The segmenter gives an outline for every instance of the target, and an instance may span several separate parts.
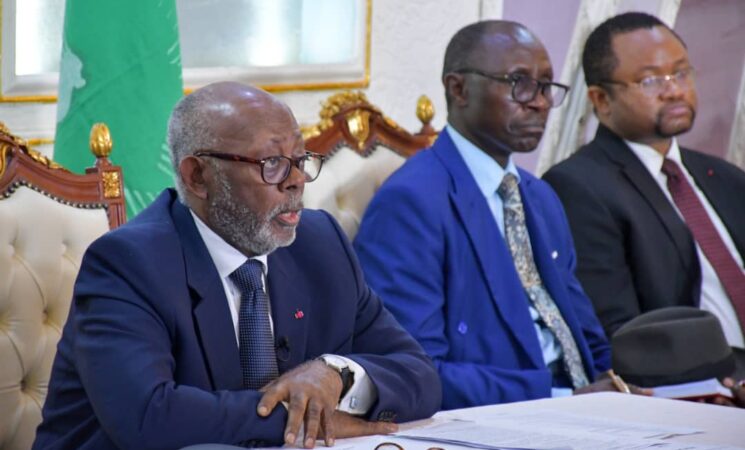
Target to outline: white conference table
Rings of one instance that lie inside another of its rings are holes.
[[[463,418],[474,418],[497,411],[504,412],[521,412],[541,410],[553,410],[563,413],[570,413],[595,418],[616,419],[653,425],[694,428],[704,431],[698,434],[670,437],[669,442],[742,447],[745,448],[745,409],[706,404],[693,402],[607,392],[557,398],[544,399],[448,411],[438,413],[435,417],[457,416]],[[415,428],[427,423],[426,420],[402,425],[403,429]]]
[[[588,432],[593,431],[590,423],[597,419],[630,422],[652,426],[698,429],[699,433],[668,437],[663,441],[676,449],[689,448],[706,449],[735,448],[745,450],[745,409],[683,401],[615,393],[597,393],[584,395],[528,401],[440,412],[430,419],[402,424],[399,433],[413,433],[428,427],[445,427],[453,424],[452,419],[480,421],[488,427],[492,417],[518,417],[536,413],[552,419],[555,411],[557,420],[571,416],[577,419],[578,426],[582,427],[586,417]],[[337,440],[333,450],[375,450],[377,445],[386,442],[392,442],[398,445],[387,445],[384,450],[428,450],[434,448],[445,450],[470,450],[466,447],[458,445],[416,441],[390,435],[386,436],[372,436]],[[531,442],[533,432],[528,431],[521,434],[527,440],[519,447],[532,448],[548,448],[545,443]],[[213,450],[234,449],[239,447],[209,444],[189,447],[189,450]],[[611,446],[589,445],[594,450],[603,450],[607,448],[630,448],[623,445],[619,447]],[[496,423],[493,435],[498,436],[507,428],[497,429]],[[459,439],[468,441],[470,436],[465,433]],[[320,440],[315,448],[325,449]],[[655,448],[664,449],[667,445]],[[587,449],[586,441],[582,447]]]

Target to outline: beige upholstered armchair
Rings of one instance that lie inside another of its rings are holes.
[[[354,238],[367,205],[384,180],[404,162],[407,157],[432,144],[438,133],[429,125],[434,113],[431,101],[425,95],[419,98],[416,113],[423,125],[419,133],[413,134],[406,131],[369,102],[363,92],[345,91],[331,96],[323,105],[320,114],[321,121],[315,126],[302,128],[308,150],[328,156],[318,180],[305,186],[304,202],[306,207],[327,210],[337,219],[350,239]]]
[[[91,136],[91,149],[96,156],[95,166],[82,175],[73,174],[27,146],[22,140],[10,134],[6,127],[0,122],[0,449],[27,449],[31,447],[47,391],[51,368],[60,334],[67,317],[74,283],[84,251],[93,239],[126,221],[121,169],[111,164],[107,157],[111,150],[111,141],[105,126],[94,126]]]

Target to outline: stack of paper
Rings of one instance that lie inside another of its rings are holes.
[[[713,378],[708,380],[672,385],[660,386],[653,388],[653,396],[657,397],[681,399],[694,399],[717,396],[717,395],[729,398],[733,397],[731,390],[722,385],[717,379]]]

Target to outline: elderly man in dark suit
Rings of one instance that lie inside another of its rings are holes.
[[[607,20],[591,33],[584,48],[583,64],[589,95],[600,124],[594,140],[544,175],[560,196],[567,212],[578,253],[578,276],[592,301],[607,333],[611,335],[622,325],[639,314],[667,306],[697,306],[717,316],[743,371],[745,339],[745,272],[742,267],[745,250],[745,173],[733,165],[714,157],[679,147],[676,137],[693,126],[697,103],[695,72],[684,43],[678,35],[655,17],[640,13],[626,13]]]
[[[34,449],[175,448],[205,442],[258,446],[294,444],[304,424],[303,446],[313,447],[319,435],[331,446],[333,438],[394,431],[396,426],[384,421],[421,419],[434,413],[440,406],[440,385],[435,369],[418,344],[397,323],[366,284],[351,246],[334,220],[325,212],[302,210],[302,188],[319,174],[322,158],[305,150],[297,123],[287,107],[264,91],[235,83],[219,83],[201,89],[179,101],[170,120],[169,139],[179,192],[168,189],[134,220],[94,242],[85,255],[74,292],[73,306],[55,360],[48,396]]]

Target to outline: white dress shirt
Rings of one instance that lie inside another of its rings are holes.
[[[239,344],[239,333],[238,316],[241,298],[240,291],[230,277],[233,272],[250,259],[229,244],[203,222],[194,212],[190,210],[198,231],[217,270],[225,292],[234,328],[237,346]],[[321,355],[322,358],[329,357],[341,359],[354,375],[354,382],[352,386],[341,400],[337,409],[352,414],[365,414],[377,400],[377,390],[362,366],[351,359],[338,355]],[[273,334],[273,322],[271,316],[271,297],[266,285],[266,278],[269,270],[267,254],[250,258],[262,262],[263,271],[262,282],[269,298],[270,326]]]
[[[507,166],[503,168],[490,156],[476,146],[448,124],[446,130],[475,180],[477,185],[487,202],[493,217],[503,238],[505,237],[504,230],[504,218],[503,201],[497,191],[506,173],[513,174],[520,183],[520,177],[516,167],[510,155]],[[549,328],[543,324],[537,311],[526,298],[527,304],[541,348],[544,361],[547,366],[556,362],[563,365],[562,356],[562,349],[559,342]],[[552,396],[556,397],[561,396],[571,395],[572,390],[568,388],[552,388]]]
[[[662,171],[663,162],[666,157],[678,164],[687,180],[700,200],[719,235],[729,252],[735,260],[739,267],[743,267],[743,261],[737,250],[731,237],[717,213],[686,168],[682,162],[680,151],[677,141],[674,137],[671,146],[666,156],[662,155],[652,147],[638,143],[625,141],[659,186],[680,217],[685,222],[667,187],[667,177]],[[741,348],[745,347],[745,342],[736,313],[713,267],[694,238],[702,273],[700,308],[713,314],[720,320],[726,339],[730,346]]]

